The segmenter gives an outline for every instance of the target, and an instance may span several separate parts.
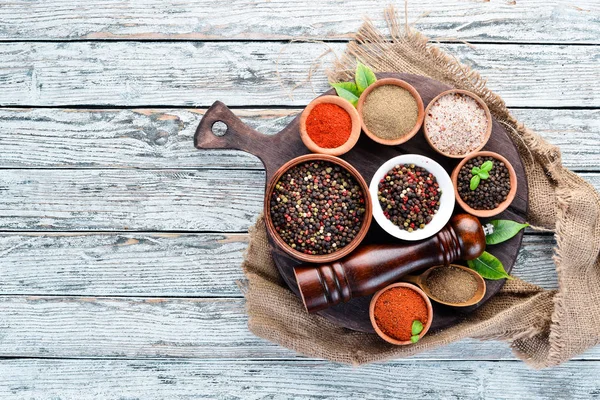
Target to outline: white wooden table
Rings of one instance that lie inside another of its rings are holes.
[[[265,175],[257,158],[234,151],[195,151],[191,137],[206,107],[219,98],[259,131],[277,133],[314,95],[309,83],[288,94],[294,84],[304,81],[312,62],[330,46],[339,54],[365,14],[379,21],[384,2],[373,0],[322,0],[318,2],[231,0],[13,0],[0,4],[0,398],[104,399],[205,398],[462,398],[591,398],[600,396],[600,348],[596,348],[559,367],[538,372],[517,361],[506,344],[467,340],[410,359],[356,368],[303,357],[253,336],[247,329],[243,298],[235,282],[243,277],[239,267],[247,241],[247,230],[260,210]],[[479,2],[452,0],[421,0],[409,5],[410,21],[427,12],[415,25],[430,37],[443,37],[441,46],[489,78],[489,86],[502,95],[517,117],[562,149],[564,163],[600,189],[600,5],[597,0],[510,0]],[[548,289],[557,286],[552,260],[553,236],[529,231],[513,273]],[[327,86],[321,69],[311,79],[316,93]],[[324,40],[328,44],[287,42],[297,38]],[[474,49],[456,42],[452,37],[470,41]]]

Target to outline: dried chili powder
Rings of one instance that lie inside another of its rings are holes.
[[[428,321],[428,311],[427,306],[422,296],[414,290],[406,287],[394,287],[385,291],[377,298],[374,309],[374,317],[377,325],[382,332],[395,339],[402,341],[407,341],[411,339],[413,321],[418,320],[425,326]]]
[[[312,139],[314,143],[323,148],[336,148],[341,146],[349,139],[352,129],[352,121],[350,115],[341,107],[337,105],[328,103],[322,103],[315,106],[309,114],[306,120],[306,129],[308,136]]]

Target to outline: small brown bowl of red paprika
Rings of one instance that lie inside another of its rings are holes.
[[[376,332],[383,340],[395,345],[406,345],[415,343],[427,333],[431,325],[433,317],[433,310],[431,302],[425,293],[418,287],[409,283],[402,282],[388,285],[374,295],[370,303],[369,313],[372,325]],[[414,331],[417,326],[418,330]]]
[[[311,152],[335,156],[344,154],[351,150],[358,141],[361,130],[361,124],[359,115],[355,107],[349,101],[337,96],[328,95],[318,97],[307,106],[300,117],[300,132],[302,141]]]

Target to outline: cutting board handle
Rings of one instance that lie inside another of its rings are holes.
[[[216,101],[206,112],[201,120],[194,137],[195,147],[199,149],[235,149],[245,151],[258,157],[264,165],[267,172],[267,182],[273,173],[287,160],[307,152],[306,148],[297,142],[301,142],[297,127],[298,123],[296,119],[282,131],[274,135],[265,135],[249,127],[243,122],[222,102]]]
[[[244,123],[222,102],[216,101],[206,112],[200,122],[195,134],[195,146],[199,149],[236,149],[248,152],[260,158],[264,162],[261,149],[264,149],[266,141],[268,137],[251,128]]]

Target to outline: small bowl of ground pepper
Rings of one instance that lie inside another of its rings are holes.
[[[359,139],[361,127],[359,114],[354,106],[348,101],[340,97],[328,95],[318,97],[307,106],[301,115],[300,120],[300,130],[301,138],[306,147],[312,152],[336,156],[344,154],[353,148]]]
[[[369,312],[372,325],[378,335],[387,342],[396,345],[408,345],[416,342],[428,332],[433,319],[433,310],[431,302],[425,293],[421,289],[411,284],[402,282],[389,285],[375,294],[371,300]],[[417,320],[421,328],[418,334],[413,335],[413,327]]]
[[[393,78],[386,78],[377,81],[368,87],[360,96],[357,106],[358,112],[361,117],[362,128],[366,135],[376,142],[386,145],[398,145],[404,143],[416,135],[422,125],[424,116],[424,105],[421,97],[415,88],[407,82]]]
[[[426,140],[434,150],[445,156],[453,158],[462,158],[483,148],[489,139],[492,129],[492,120],[490,112],[485,102],[473,93],[463,90],[453,89],[441,93],[432,100],[425,110],[423,129]]]
[[[453,185],[449,175],[441,165],[427,157],[415,154],[407,154],[392,158],[382,165],[375,173],[371,181],[369,189],[373,205],[373,216],[378,223],[386,232],[395,237],[404,240],[421,240],[432,236],[441,230],[452,216],[455,202]]]
[[[315,263],[331,262],[341,258],[353,251],[360,243],[368,232],[372,216],[372,204],[368,192],[367,184],[357,170],[344,160],[333,156],[318,154],[308,154],[290,160],[277,171],[271,180],[266,190],[264,212],[267,231],[278,246],[291,256],[304,262]]]
[[[455,190],[455,197],[459,205],[467,212],[481,218],[491,217],[500,213],[506,209],[514,199],[517,189],[517,179],[515,171],[506,158],[497,153],[485,151],[472,154],[461,161],[453,170],[452,179]]]

